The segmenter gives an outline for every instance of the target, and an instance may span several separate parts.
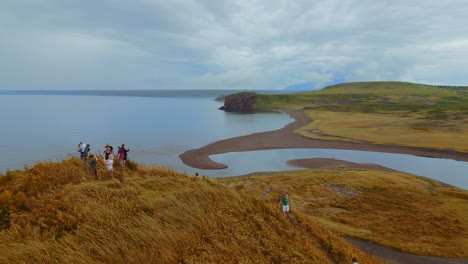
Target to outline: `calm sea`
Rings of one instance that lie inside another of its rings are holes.
[[[269,130],[277,129],[292,121],[288,116],[277,113],[245,114],[227,113],[217,109],[224,103],[214,100],[215,96],[139,97],[112,96],[29,95],[0,95],[0,115],[2,123],[0,146],[0,171],[22,168],[26,165],[30,166],[39,161],[59,160],[72,155],[79,156],[75,146],[81,141],[91,144],[91,153],[101,153],[105,144],[111,144],[115,148],[123,143],[130,149],[129,158],[142,163],[152,165],[170,166],[182,172],[192,173],[194,170],[184,165],[177,156],[185,151],[202,146],[217,140]]]
[[[287,160],[297,158],[334,158],[362,163],[373,163],[414,174],[439,180],[468,190],[468,163],[442,159],[435,159],[405,155],[343,150],[308,150],[300,149],[239,152],[216,155],[211,158],[217,161],[229,165],[229,169],[213,171],[194,169],[183,164],[177,156],[188,149],[197,148],[218,140],[258,132],[279,129],[292,121],[287,115],[272,112],[252,114],[227,113],[218,109],[223,103],[213,100],[218,96],[216,92],[182,92],[121,94],[112,97],[108,94],[92,95],[79,95],[69,92],[64,95],[10,95],[0,94],[0,115],[2,123],[0,134],[0,172],[31,166],[40,161],[51,161],[60,160],[73,155],[78,156],[76,145],[81,141],[91,144],[91,153],[101,153],[105,144],[116,146],[123,144],[130,148],[129,158],[143,164],[170,167],[188,174],[199,172],[203,175],[220,177],[245,174],[258,171],[270,171],[298,169],[285,164]],[[228,93],[220,91],[219,95]]]

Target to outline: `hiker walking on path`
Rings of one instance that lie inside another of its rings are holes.
[[[282,205],[282,209],[284,218],[286,218],[286,216],[289,211],[289,198],[288,194],[286,194],[280,199],[282,200],[280,200],[278,205]]]
[[[118,155],[121,167],[125,167],[126,166],[127,154],[130,150],[131,149],[125,149],[125,144],[122,144],[122,146],[119,146],[118,153]]]
[[[99,179],[97,171],[97,163],[98,159],[96,155],[90,155],[89,158],[89,165],[94,175],[96,180],[98,180]]]

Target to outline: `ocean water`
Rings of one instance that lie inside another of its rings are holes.
[[[468,162],[460,162],[444,159],[436,159],[397,154],[343,150],[299,149],[238,152],[216,155],[212,156],[213,160],[227,164],[229,168],[222,170],[200,170],[185,166],[177,156],[189,149],[197,148],[218,140],[264,131],[279,129],[293,120],[281,113],[271,112],[249,114],[227,113],[218,109],[223,103],[213,100],[217,97],[211,92],[205,95],[168,94],[145,97],[134,96],[60,95],[0,95],[0,119],[2,123],[0,131],[0,172],[31,166],[40,161],[55,161],[79,154],[76,150],[77,144],[81,141],[91,144],[91,153],[101,153],[105,144],[112,144],[116,150],[117,145],[125,144],[130,149],[129,158],[143,164],[170,167],[180,172],[191,174],[198,172],[203,175],[218,177],[241,175],[254,172],[263,171],[293,170],[298,168],[289,166],[286,160],[300,158],[334,158],[362,163],[373,163],[414,174],[436,179],[468,190]]]
[[[226,113],[218,109],[223,103],[214,100],[214,97],[134,97],[30,95],[0,95],[0,117],[2,121],[0,148],[0,171],[4,172],[8,169],[16,169],[32,165],[39,161],[59,160],[74,155],[79,156],[76,147],[81,140],[91,145],[91,153],[101,153],[105,144],[112,144],[116,150],[117,145],[125,144],[130,149],[129,158],[145,164],[172,167],[182,172],[192,173],[194,170],[184,165],[177,156],[185,151],[202,146],[217,140],[268,130],[278,129],[292,121],[289,117],[283,114],[272,112],[257,114],[246,114]]]

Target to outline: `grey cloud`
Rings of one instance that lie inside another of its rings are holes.
[[[61,0],[32,0],[16,1],[0,0],[0,37],[0,89],[188,89],[192,88],[277,89],[299,82],[316,82],[318,86],[337,79],[350,81],[387,80],[415,81],[429,83],[466,85],[468,81],[461,69],[467,67],[468,36],[463,27],[467,24],[468,7],[463,0],[435,1],[339,1],[335,0],[261,1],[240,0],[236,1],[176,0],[172,1],[142,0],[129,1],[117,0],[83,1]]]

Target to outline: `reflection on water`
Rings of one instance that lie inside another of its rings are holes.
[[[297,170],[301,169],[287,164],[287,160],[306,158],[328,158],[344,160],[357,163],[370,163],[413,174],[430,178],[456,186],[461,188],[468,189],[468,162],[457,161],[446,159],[431,158],[400,154],[347,150],[325,149],[281,149],[279,150],[266,150],[243,152],[235,152],[210,156],[214,161],[228,165],[228,169],[212,171],[205,170],[201,171],[205,175],[218,177],[247,174],[253,172],[268,171]]]

